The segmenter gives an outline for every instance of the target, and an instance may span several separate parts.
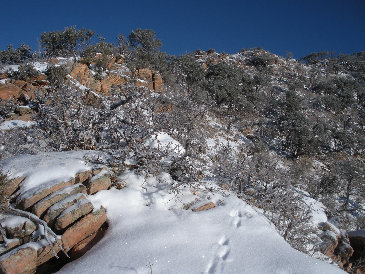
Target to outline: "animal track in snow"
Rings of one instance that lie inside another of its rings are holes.
[[[216,273],[223,273],[223,271],[225,263],[230,251],[229,240],[224,234],[219,240],[218,243],[218,249],[217,249],[213,258],[209,264],[208,267],[206,274],[207,273],[211,274]]]

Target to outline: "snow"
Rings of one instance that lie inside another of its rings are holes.
[[[30,127],[36,124],[36,122],[32,121],[13,120],[12,120],[8,120],[10,121],[6,121],[0,124],[0,130],[10,130],[15,128],[19,128]]]
[[[310,257],[291,248],[277,233],[273,225],[263,216],[246,203],[235,196],[213,185],[206,187],[196,185],[194,191],[190,188],[181,188],[172,190],[167,187],[172,181],[167,173],[157,178],[152,177],[145,179],[131,172],[127,172],[119,179],[127,182],[127,188],[120,190],[113,189],[106,191],[102,191],[90,197],[95,207],[104,206],[107,210],[110,226],[104,238],[81,258],[66,265],[58,272],[63,273],[249,273],[345,273],[334,266]],[[182,208],[187,201],[193,202],[202,199],[213,201],[219,206],[207,211],[194,212]],[[211,187],[216,191],[210,192]]]
[[[83,157],[94,153],[91,151],[69,151],[67,152],[60,152],[42,153],[35,155],[23,155],[1,161],[0,166],[9,178],[13,178],[25,176],[26,178],[23,182],[20,189],[20,193],[24,193],[32,189],[35,190],[46,183],[48,188],[50,183],[58,183],[67,180],[72,177],[73,177],[79,172],[91,169],[91,167],[84,161]]]
[[[189,184],[189,186],[177,185],[166,172],[155,177],[138,175],[131,171],[127,171],[117,178],[128,186],[120,190],[112,188],[87,197],[97,209],[101,206],[106,208],[110,226],[105,235],[97,244],[82,257],[65,265],[59,272],[64,273],[272,273],[345,273],[337,267],[310,257],[291,248],[277,232],[273,224],[260,213],[232,193],[226,191],[209,181]],[[92,151],[71,151],[65,152],[41,153],[37,155],[25,155],[1,161],[0,167],[12,177],[27,176],[20,191],[31,190],[53,181],[57,181],[74,176],[78,172],[92,168],[85,162],[84,157],[96,154]],[[182,145],[165,133],[157,133],[154,139],[150,141],[150,145],[157,145],[153,142],[158,139],[161,145],[170,148],[171,143],[178,147]],[[195,212],[190,210],[209,202],[214,202],[216,207],[207,211]],[[79,193],[51,207],[50,210],[60,207],[66,201],[86,195]],[[34,243],[30,247],[37,249],[42,246]]]
[[[30,222],[31,221],[27,218],[18,216],[9,216],[2,220],[1,221],[1,225],[4,227],[14,228],[18,227],[22,227],[26,222]]]
[[[162,132],[158,132],[158,133],[152,135],[151,138],[146,141],[146,145],[151,147],[153,148],[164,149],[168,151],[173,152],[179,155],[185,154],[185,150],[183,146],[176,140],[166,133]]]

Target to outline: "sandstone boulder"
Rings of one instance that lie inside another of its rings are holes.
[[[39,247],[37,251],[37,260],[36,265],[39,266],[45,263],[51,259],[55,256],[50,245],[47,241],[43,240],[36,243],[40,246]],[[52,245],[53,245],[53,249],[56,254],[61,250],[59,246],[55,241]]]
[[[92,74],[87,65],[86,64],[76,63],[75,67],[73,69],[70,74],[71,76],[72,77],[78,81],[81,84],[85,86],[91,78],[93,78]]]
[[[0,255],[1,255],[13,249],[21,244],[20,239],[14,238],[16,239],[8,239],[7,243],[6,244],[4,243],[0,244]]]
[[[91,213],[87,215],[80,220],[65,231],[62,236],[62,240],[64,249],[68,251],[74,246],[92,234],[98,231],[102,225],[106,222],[107,218],[105,209],[102,208],[99,210]]]
[[[0,257],[0,272],[9,274],[28,273],[35,273],[37,265],[37,251],[28,244],[26,244],[16,248]]]
[[[7,186],[4,190],[4,195],[8,197],[12,195],[18,188],[19,186],[25,178],[26,177],[19,177],[12,179],[8,180],[7,185]]]
[[[16,203],[17,205],[20,209],[27,209],[32,206],[36,203],[50,194],[55,192],[61,189],[74,184],[74,178],[61,182],[53,182],[45,183],[35,188],[30,189],[27,191],[18,196]]]
[[[48,209],[43,219],[45,221],[49,224],[48,225],[52,227],[52,225],[57,217],[65,210],[75,204],[80,200],[86,199],[85,195],[79,193],[71,196],[55,204]]]
[[[96,232],[95,232],[83,240],[78,243],[70,250],[69,255],[72,258],[77,258],[83,255],[85,252],[93,242],[96,237],[97,237],[98,233]]]
[[[102,190],[106,190],[110,188],[112,183],[110,177],[106,176],[102,176],[98,177],[93,179],[93,177],[87,185],[87,193],[90,195],[98,192]]]
[[[35,204],[33,208],[33,213],[39,217],[49,208],[59,201],[63,200],[68,197],[72,196],[78,193],[86,193],[86,187],[81,184],[78,184],[64,188],[49,195]]]
[[[215,204],[213,202],[209,202],[197,208],[191,210],[194,212],[197,212],[211,209],[215,207]]]
[[[20,97],[23,92],[22,89],[10,83],[2,84],[0,82],[0,100],[8,100],[12,99],[16,100]]]
[[[61,214],[57,219],[55,223],[54,228],[56,231],[60,232],[76,221],[83,216],[84,216],[91,212],[94,208],[90,201],[86,200],[80,200],[79,202],[74,205],[70,207],[63,212]]]
[[[320,223],[319,228],[324,231],[320,236],[322,243],[320,247],[321,248],[321,252],[338,263],[339,266],[345,270],[347,270],[351,268],[350,258],[355,250],[350,246],[350,242],[347,233],[338,229],[331,223],[326,222],[324,223]]]
[[[75,182],[76,184],[80,183],[84,183],[89,177],[91,173],[91,171],[89,170],[85,171],[83,171],[76,174],[75,178]]]
[[[36,227],[36,226],[32,221],[27,218],[12,215],[1,220],[1,224],[4,229],[5,229],[7,237],[10,238],[25,237],[30,235],[35,231]]]

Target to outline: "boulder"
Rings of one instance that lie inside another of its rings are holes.
[[[21,209],[27,209],[32,206],[36,203],[50,194],[55,192],[61,189],[74,184],[74,178],[65,181],[59,182],[53,182],[45,183],[35,188],[30,189],[19,195],[16,202],[17,207]]]
[[[8,180],[7,185],[7,186],[4,190],[4,195],[9,197],[10,196],[17,190],[19,186],[25,178],[26,177],[19,177],[12,179]]]
[[[106,176],[99,176],[101,177],[94,178],[93,177],[87,185],[87,193],[90,195],[98,192],[102,190],[106,190],[110,188],[112,183],[110,177]]]
[[[209,202],[197,208],[191,210],[194,212],[197,212],[211,209],[215,207],[215,204],[213,202]]]
[[[143,68],[136,71],[135,76],[137,79],[136,83],[134,84],[138,87],[145,87],[151,90],[153,90],[153,79],[152,72],[150,69],[146,68]]]
[[[25,237],[30,235],[35,231],[36,227],[36,226],[32,221],[27,218],[12,215],[1,220],[1,226],[5,229],[7,237],[10,238]]]
[[[91,171],[89,170],[85,171],[83,171],[76,174],[75,178],[75,182],[76,184],[80,183],[84,183],[89,177],[91,173]]]
[[[64,231],[63,230],[83,216],[84,216],[91,212],[94,208],[91,202],[87,200],[84,199],[79,201],[74,205],[70,207],[63,212],[61,214],[57,219],[53,228],[58,232]]]
[[[11,80],[11,82],[9,83],[11,83],[18,87],[27,92],[31,92],[31,93],[35,91],[36,89],[36,87],[35,87],[31,84],[25,81],[21,80]]]
[[[105,209],[101,207],[101,209],[91,213],[87,215],[81,219],[65,231],[62,236],[62,240],[64,249],[68,251],[77,244],[92,234],[98,231],[102,225],[106,222],[107,218]]]
[[[71,76],[72,77],[78,81],[81,84],[85,86],[91,78],[93,78],[92,74],[90,70],[86,64],[76,63],[75,67],[73,69],[70,74]]]
[[[0,272],[10,274],[15,273],[13,274],[22,273],[35,273],[37,265],[37,251],[28,244],[26,244],[16,248],[0,257]]]
[[[36,265],[39,266],[45,263],[54,257],[55,257],[54,253],[55,251],[56,255],[61,249],[57,243],[55,241],[53,244],[52,243],[54,252],[53,253],[52,249],[50,245],[47,241],[43,240],[40,241],[36,243],[40,246],[37,251],[37,260]]]
[[[69,255],[72,258],[77,258],[83,255],[90,247],[93,244],[94,240],[98,234],[97,232],[92,234],[83,240],[78,243],[70,250]]]
[[[12,99],[16,100],[20,97],[23,92],[22,89],[10,83],[2,84],[0,82],[0,100],[8,100]]]
[[[69,197],[55,204],[49,208],[47,212],[43,218],[44,222],[45,220],[49,226],[53,226],[52,225],[57,217],[65,210],[75,204],[80,200],[86,199],[85,195],[79,193]]]
[[[32,210],[33,213],[39,217],[49,208],[59,201],[63,200],[68,197],[72,196],[78,193],[86,193],[86,188],[84,185],[80,184],[75,184],[77,185],[70,186],[62,189],[49,195],[35,204]]]
[[[9,78],[9,75],[5,73],[0,73],[0,80],[7,79]]]
[[[350,246],[350,242],[347,233],[339,229],[332,224],[327,222],[319,224],[319,228],[323,231],[320,237],[322,241],[320,248],[322,253],[337,262],[339,266],[345,270],[349,269],[351,267],[350,258],[355,250]]]
[[[20,239],[14,238],[16,239],[8,239],[6,245],[5,243],[1,244],[0,245],[0,255],[1,255],[13,249],[21,244]]]

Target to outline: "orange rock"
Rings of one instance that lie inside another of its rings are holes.
[[[0,255],[1,255],[11,250],[20,245],[20,240],[16,238],[14,239],[8,239],[8,241],[7,245],[3,244],[0,244]],[[1,241],[3,240],[1,236]]]
[[[0,84],[0,98],[1,100],[18,99],[22,93],[22,89],[10,83],[5,83],[7,84]]]
[[[18,197],[16,202],[17,206],[21,209],[27,209],[32,206],[36,203],[50,194],[59,190],[65,187],[70,186],[74,184],[74,178],[72,178],[68,180],[63,182],[53,183],[55,182],[46,183],[38,187],[38,189],[34,191],[35,190],[31,189],[23,193]]]
[[[87,83],[89,78],[92,78],[92,74],[87,65],[86,64],[76,63],[75,67],[73,69],[70,74],[71,76],[83,85],[87,85],[85,84]]]
[[[55,223],[54,228],[56,231],[61,231],[73,223],[81,217],[86,215],[91,212],[94,208],[90,201],[86,200],[82,200],[78,202],[78,203],[67,209],[58,217]]]
[[[207,203],[199,207],[192,210],[192,211],[197,212],[211,209],[215,207],[215,204],[212,202],[208,202],[210,203]]]
[[[97,231],[98,231],[107,219],[106,212],[104,208],[102,208],[99,210],[91,213],[84,217],[79,221],[66,230],[62,236],[62,240],[64,249],[68,251],[69,250],[78,243]]]
[[[21,183],[25,178],[26,177],[19,177],[12,179],[8,180],[7,185],[7,186],[4,190],[4,195],[8,197],[12,195],[18,188]]]
[[[76,194],[79,193],[86,193],[86,188],[84,185],[81,184],[77,185],[71,186],[71,189],[68,190],[69,187],[64,188],[50,195],[49,195],[35,204],[32,210],[33,213],[39,217],[49,208],[56,203],[66,198]]]
[[[37,251],[31,247],[27,243],[5,254],[0,257],[0,272],[9,274],[26,273],[35,273],[36,269],[37,255]]]
[[[98,234],[99,233],[95,232],[83,240],[78,243],[70,250],[69,255],[72,258],[77,258],[84,254],[85,250],[87,250],[92,243],[95,238]]]
[[[102,176],[102,177],[92,180],[88,183],[87,188],[87,193],[90,195],[98,192],[102,190],[106,190],[110,188],[111,184],[111,180],[110,178],[106,176]]]
[[[10,78],[8,77],[10,76],[5,73],[0,73],[0,80],[6,79]]]
[[[146,87],[151,90],[153,90],[153,79],[152,72],[150,69],[146,68],[143,68],[136,71],[136,78],[140,80],[139,82],[137,79],[136,84],[136,86],[141,86]]]
[[[75,204],[80,200],[86,199],[85,195],[77,194],[60,201],[49,208],[46,214],[43,219],[44,221],[48,223],[49,226],[53,226],[52,225],[57,217],[65,210]]]
[[[2,225],[6,232],[7,237],[12,238],[19,238],[17,237],[23,238],[30,235],[35,231],[36,227],[36,226],[32,221],[27,218],[12,215],[7,217],[3,221]],[[7,225],[7,223],[9,223],[12,225]]]
[[[48,243],[45,245],[41,244],[42,246],[37,251],[37,258],[36,265],[39,266],[45,263],[54,257],[55,257],[50,245]],[[57,243],[53,243],[53,247],[54,251],[56,254],[61,250]]]
[[[91,173],[91,171],[89,170],[85,171],[83,171],[76,174],[75,179],[75,183],[84,183],[89,177]]]
[[[15,120],[19,120],[27,122],[28,121],[32,121],[33,119],[33,114],[15,115],[17,114],[15,114],[10,117],[4,120],[6,121]]]

